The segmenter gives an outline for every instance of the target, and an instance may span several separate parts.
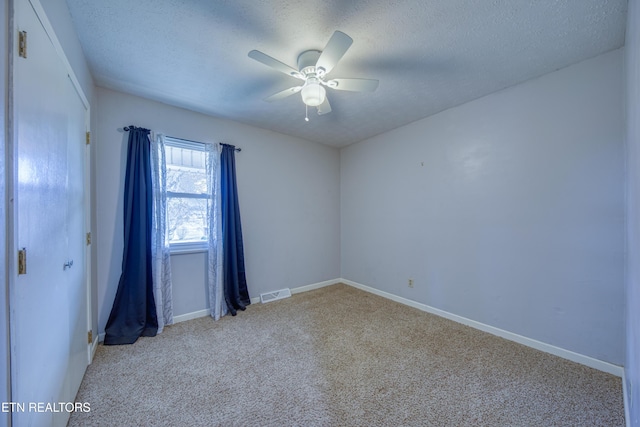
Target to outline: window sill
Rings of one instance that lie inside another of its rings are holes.
[[[198,253],[205,253],[209,251],[206,247],[202,246],[184,245],[186,246],[170,246],[170,255],[178,255]]]

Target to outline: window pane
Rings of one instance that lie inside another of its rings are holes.
[[[206,171],[203,169],[197,169],[171,165],[167,165],[167,191],[172,192],[186,193],[207,194],[207,188]]]
[[[207,193],[207,185],[205,163],[205,151],[167,145],[166,148],[167,173],[167,191],[185,193],[195,193],[202,194]]]
[[[201,241],[207,241],[208,230],[206,218],[207,206],[207,200],[190,198],[168,197],[167,203],[170,243]]]

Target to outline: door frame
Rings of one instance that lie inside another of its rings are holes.
[[[93,223],[92,218],[93,214],[92,203],[93,194],[92,189],[92,167],[93,149],[94,143],[91,131],[91,111],[88,102],[85,102],[86,115],[85,116],[85,130],[88,136],[85,148],[84,169],[84,215],[85,219],[84,223],[85,231],[89,237],[86,247],[85,254],[85,279],[87,306],[87,331],[91,332],[91,341],[88,346],[87,361],[87,365],[91,364],[98,344],[97,333],[93,331],[92,300],[92,290],[93,264],[92,259],[95,235],[93,231]]]
[[[3,379],[0,384],[0,401],[11,401],[10,327],[9,322],[9,272],[10,262],[7,256],[10,239],[9,234],[8,219],[10,208],[8,197],[10,187],[8,183],[10,166],[10,144],[11,130],[9,125],[10,111],[10,74],[11,66],[10,62],[12,38],[8,30],[10,26],[9,16],[12,16],[12,0],[3,3],[0,24],[0,44],[1,48],[0,67],[1,71],[0,84],[0,92],[2,96],[2,102],[0,109],[3,113],[2,123],[0,127],[0,173],[1,177],[0,188],[0,198],[2,202],[0,209],[0,228],[6,236],[4,242],[0,247],[0,258],[4,259],[0,267],[0,293],[0,335],[4,334],[4,338],[0,345],[0,368],[4,372],[0,375]],[[0,416],[0,425],[11,426],[11,413],[5,413]]]

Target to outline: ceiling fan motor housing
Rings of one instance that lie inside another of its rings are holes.
[[[312,74],[316,74],[319,76],[325,73],[318,71],[315,67],[322,51],[314,50],[308,50],[303,52],[299,55],[297,60],[298,70],[305,76]]]

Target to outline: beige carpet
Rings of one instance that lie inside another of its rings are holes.
[[[159,337],[141,339],[131,346],[99,346],[94,362],[88,369],[76,401],[91,403],[91,412],[72,414],[69,426],[623,426],[625,422],[620,378],[452,322],[344,285],[335,285],[266,304],[255,304],[235,317],[226,317],[215,323],[209,316],[167,327]]]

